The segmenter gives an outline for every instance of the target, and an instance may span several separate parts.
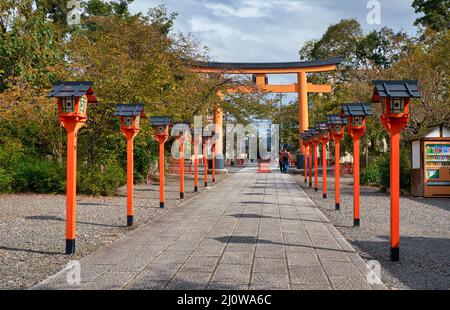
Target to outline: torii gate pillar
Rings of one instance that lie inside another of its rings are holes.
[[[300,136],[303,132],[307,130],[309,125],[308,106],[308,94],[307,79],[306,72],[302,71],[297,74],[298,76],[298,108],[299,130]],[[301,138],[300,137],[299,143],[299,152],[301,156],[305,156],[305,147]],[[300,161],[303,162],[303,160]]]
[[[213,121],[215,125],[215,130],[216,136],[217,134],[219,138],[216,140],[215,145],[215,166],[216,172],[220,173],[222,172],[226,172],[224,166],[223,143],[223,112],[221,108],[216,106],[213,112]],[[222,98],[223,100],[223,95],[219,93],[218,96]]]

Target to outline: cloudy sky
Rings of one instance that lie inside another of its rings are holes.
[[[280,62],[295,61],[299,59],[298,52],[303,45],[305,41],[321,37],[329,25],[337,23],[342,19],[349,18],[356,18],[361,24],[365,32],[387,26],[397,31],[404,30],[411,34],[415,34],[416,28],[412,25],[417,16],[411,6],[411,0],[372,0],[381,3],[381,25],[369,25],[366,18],[370,10],[366,7],[371,0],[134,0],[131,6],[131,11],[135,13],[139,11],[146,13],[148,9],[164,3],[170,12],[177,12],[178,16],[174,28],[175,32],[189,33],[199,42],[209,47],[212,60],[227,62]],[[272,75],[268,77],[271,84],[281,84],[296,83],[296,75]],[[289,94],[284,97],[283,103],[295,100],[297,96]]]
[[[365,19],[369,11],[367,7],[369,0],[135,0],[131,7],[132,12],[141,11],[145,13],[151,7],[161,4],[165,4],[169,11],[179,12],[174,30],[185,33],[189,33],[202,43],[207,45],[211,50],[211,57],[217,61],[255,62],[262,61],[294,61],[298,59],[298,50],[306,40],[320,37],[326,30],[329,25],[338,22],[344,18],[356,18],[367,32],[387,25],[395,30],[404,30],[413,34],[417,30],[412,25],[416,17],[410,0],[378,0],[381,4],[381,25],[369,25]]]

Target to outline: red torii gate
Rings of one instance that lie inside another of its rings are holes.
[[[200,73],[214,73],[223,75],[228,74],[253,74],[256,81],[254,87],[238,86],[227,89],[226,93],[235,93],[240,92],[244,93],[253,92],[280,93],[297,93],[299,103],[298,107],[299,133],[300,134],[307,130],[309,125],[308,106],[308,93],[331,93],[331,85],[315,85],[307,82],[307,73],[314,73],[336,71],[337,67],[342,61],[344,57],[335,57],[327,59],[298,62],[266,63],[239,63],[209,62],[199,63],[190,70]],[[271,85],[267,83],[267,74],[297,74],[297,83],[286,85]],[[216,146],[216,154],[223,154],[222,138],[223,134],[222,124],[223,118],[223,112],[218,106],[214,111],[214,115],[213,119],[216,127],[216,132],[219,136]],[[301,136],[299,136],[299,151],[301,156],[305,156],[305,148]],[[222,169],[224,164],[223,159],[217,159],[215,168]],[[217,95],[224,97],[220,93]],[[299,161],[302,165],[303,160]]]

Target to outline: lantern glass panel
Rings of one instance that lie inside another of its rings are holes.
[[[135,126],[138,127],[140,126],[140,116],[136,116],[135,121]]]
[[[391,98],[390,101],[390,112],[394,114],[398,114],[403,113],[404,109],[405,102],[404,98]]]
[[[85,95],[81,97],[79,101],[79,110],[80,114],[84,114],[86,113],[87,103],[87,99],[86,95]]]
[[[133,121],[133,117],[129,116],[125,116],[127,117],[124,117],[124,126],[128,127],[132,126]]]
[[[342,125],[334,125],[333,128],[335,133],[340,133],[342,128]]]
[[[352,122],[354,126],[361,126],[363,122],[363,116],[353,116],[352,119],[353,117],[353,122]]]
[[[164,132],[164,128],[165,130],[164,126],[157,126],[156,130],[157,128],[157,134],[163,134]]]
[[[62,108],[62,112],[65,113],[73,113],[75,108],[75,98],[73,97],[63,97],[61,98]]]

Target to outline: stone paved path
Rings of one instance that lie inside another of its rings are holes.
[[[147,224],[81,260],[81,285],[68,285],[66,269],[37,285],[34,289],[237,289],[383,289],[385,285],[369,285],[365,277],[369,270],[361,258],[293,180],[291,176],[278,173],[258,174],[255,168],[248,167],[231,176],[190,201],[184,206],[174,210],[155,221]]]

